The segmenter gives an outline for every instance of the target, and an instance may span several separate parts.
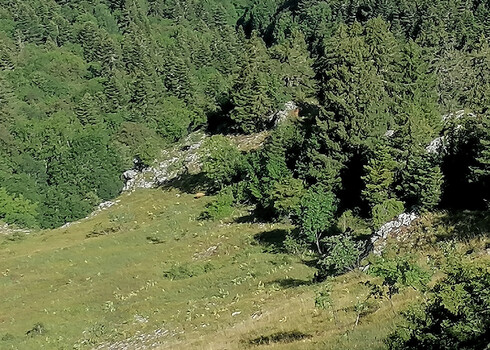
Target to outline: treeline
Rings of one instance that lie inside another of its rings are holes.
[[[386,222],[406,211],[422,212],[437,209],[487,209],[490,196],[490,139],[489,122],[490,91],[489,4],[481,1],[355,1],[329,1],[305,0],[285,2],[255,1],[239,21],[253,42],[259,35],[267,42],[269,55],[279,60],[284,71],[296,73],[302,71],[297,77],[286,74],[282,88],[289,86],[301,87],[295,97],[301,108],[301,118],[292,117],[274,130],[263,148],[240,156],[224,138],[215,137],[206,150],[205,171],[219,193],[218,199],[209,208],[207,215],[212,216],[226,211],[219,208],[235,201],[255,204],[257,215],[269,218],[289,218],[296,227],[287,240],[294,250],[306,246],[318,253],[319,279],[350,270],[369,249],[369,236]],[[236,127],[246,132],[263,129],[264,124],[258,113],[254,118],[251,109],[241,117],[241,104],[252,107],[255,101],[269,101],[268,95],[245,85],[235,92],[231,113]],[[242,70],[239,81],[253,80],[261,69]],[[289,70],[290,57],[302,57]],[[286,50],[293,47],[295,54],[278,55]],[[271,69],[269,79],[276,73]]]
[[[244,54],[245,35],[235,29],[235,23],[242,14],[240,1],[76,1],[30,0],[26,1],[0,1],[0,220],[24,226],[54,227],[85,216],[98,203],[115,197],[123,186],[121,172],[134,166],[144,166],[153,160],[163,145],[175,141],[194,129],[205,126],[208,115],[219,114],[230,99],[229,94]]]
[[[335,219],[343,215],[375,227],[402,211],[415,207],[426,211],[438,206],[483,208],[488,197],[488,108],[490,104],[489,51],[489,7],[486,1],[452,1],[240,0],[170,0],[12,1],[0,0],[0,195],[0,220],[20,225],[54,227],[87,215],[98,202],[115,197],[122,187],[121,171],[133,167],[143,167],[153,160],[162,146],[175,141],[194,129],[207,127],[210,131],[251,133],[269,128],[275,121],[270,117],[290,99],[300,105],[301,119],[288,121],[273,133],[264,149],[250,155],[226,180],[217,180],[221,189],[233,184],[235,200],[256,203],[261,213],[274,217],[294,215],[305,193],[331,193]],[[428,153],[425,146],[442,134],[445,151]],[[451,117],[445,123],[441,116],[464,108],[473,118]]]

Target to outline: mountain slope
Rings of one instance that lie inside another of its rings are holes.
[[[250,342],[278,342],[283,348],[330,348],[381,347],[383,337],[392,327],[392,315],[387,304],[354,327],[356,315],[353,307],[357,297],[367,291],[359,282],[367,278],[357,273],[341,276],[334,285],[334,308],[329,311],[316,310],[314,305],[315,291],[323,286],[310,284],[314,271],[295,256],[280,253],[280,243],[285,225],[246,223],[246,216],[226,223],[199,221],[198,217],[208,199],[194,199],[192,195],[172,190],[140,190],[120,198],[120,202],[106,211],[67,228],[35,233],[22,240],[15,241],[5,238],[0,247],[0,289],[3,296],[0,341],[1,349],[24,349],[119,348],[125,343],[132,349],[153,348],[206,348],[213,349],[246,348]],[[395,301],[396,309],[407,302],[405,297]],[[279,332],[284,334],[268,338]]]

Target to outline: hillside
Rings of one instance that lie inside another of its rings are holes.
[[[223,222],[201,221],[197,218],[210,198],[194,199],[193,195],[173,189],[137,190],[121,197],[115,206],[68,228],[37,232],[22,238],[3,237],[0,247],[2,309],[0,341],[1,349],[123,349],[244,349],[257,347],[287,349],[383,349],[383,338],[394,328],[395,314],[420,298],[416,291],[407,290],[393,298],[393,310],[388,300],[375,302],[374,310],[362,317],[356,327],[356,302],[366,296],[368,289],[361,282],[372,278],[363,273],[354,271],[336,278],[332,285],[332,307],[326,310],[315,307],[315,295],[325,284],[311,284],[314,271],[300,256],[284,253],[281,243],[287,226],[281,224],[249,223],[246,210],[238,210],[233,217]],[[466,242],[480,255],[488,241],[488,225],[487,230]]]
[[[0,0],[0,333],[0,349],[245,349],[250,348],[488,350],[490,335],[490,216],[490,1],[473,0]]]
[[[70,348],[77,344],[81,348],[111,348],[108,344],[126,341],[133,348],[199,348],[216,349],[248,347],[247,342],[279,332],[304,334],[304,341],[295,341],[289,348],[315,348],[320,344],[330,348],[379,348],[383,336],[392,326],[392,314],[382,310],[354,327],[355,315],[352,305],[363,290],[358,282],[366,278],[356,273],[341,277],[334,287],[339,292],[335,302],[336,315],[314,309],[314,293],[319,287],[310,283],[314,270],[301,262],[297,257],[281,253],[279,243],[285,225],[246,223],[246,216],[237,215],[236,220],[225,223],[198,221],[197,217],[208,199],[195,200],[193,196],[173,189],[168,191],[156,190],[142,190],[123,196],[117,206],[68,228],[36,233],[22,240],[10,242],[4,237],[1,247],[1,293],[3,297],[1,323],[1,349]],[[28,337],[25,333],[41,322],[44,331],[38,336]],[[114,344],[113,349],[123,348]]]

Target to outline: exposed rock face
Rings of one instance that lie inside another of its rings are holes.
[[[275,126],[276,126],[280,124],[286,120],[288,116],[293,115],[298,116],[299,114],[299,107],[293,101],[289,101],[284,104],[284,108],[281,110],[276,112],[268,117],[268,120]]]
[[[418,214],[412,213],[402,213],[394,220],[386,223],[375,233],[371,239],[374,254],[379,255],[382,253],[386,245],[386,242],[389,237],[395,237],[398,239],[403,239],[400,234],[401,234],[404,228],[408,228],[415,220],[419,218]]]
[[[431,141],[431,142],[426,148],[426,152],[430,154],[439,154],[443,153],[447,149],[447,145],[449,141],[446,136],[440,136]],[[460,110],[455,112],[444,115],[442,117],[443,122],[447,126],[452,124],[448,124],[454,121],[463,119],[464,118],[474,118],[477,116],[474,114],[465,112],[465,110]],[[450,126],[456,130],[463,128],[462,124],[458,124]]]
[[[138,188],[151,188],[160,186],[176,178],[184,173],[194,174],[200,172],[201,166],[199,150],[205,138],[205,133],[199,132],[190,135],[182,142],[170,149],[162,151],[159,162],[158,160],[151,166],[140,171],[132,169],[123,173],[123,177],[126,182],[123,191],[133,191]]]

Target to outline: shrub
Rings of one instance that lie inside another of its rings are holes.
[[[233,206],[234,202],[234,198],[233,193],[231,188],[226,188],[219,193],[211,202],[206,205],[206,208],[201,215],[201,218],[205,219],[216,220],[222,219],[228,217],[232,215],[234,210]]]
[[[403,287],[412,287],[415,289],[425,289],[427,284],[430,280],[430,273],[417,265],[412,257],[408,255],[403,256],[397,256],[393,258],[381,257],[375,258],[370,267],[368,273],[374,276],[381,277],[383,281],[381,286],[376,286],[372,285],[373,290],[376,290],[376,294],[382,296],[385,294],[391,299],[393,295],[398,293]]]
[[[488,269],[488,264],[479,264],[469,259],[461,259],[454,261],[443,269],[447,273],[446,277],[432,288],[428,301],[403,313],[405,320],[386,340],[388,347],[393,350],[404,349],[484,349],[488,347],[490,324],[489,310],[490,300],[490,273]]]
[[[315,299],[315,307],[324,310],[330,308],[333,304],[332,295],[331,297],[332,292],[332,288],[330,284],[326,283],[317,293]]]
[[[187,134],[189,126],[194,118],[193,112],[188,109],[183,101],[175,97],[169,97],[162,101],[156,121],[157,125],[156,129],[159,134],[168,140],[173,142],[178,140]]]
[[[322,244],[324,245],[326,253],[318,259],[317,266],[318,270],[315,278],[318,282],[324,280],[326,277],[338,275],[346,272],[352,269],[357,265],[360,254],[359,244],[357,244],[349,235],[335,235],[322,240]]]
[[[239,150],[230,140],[223,136],[219,135],[215,135],[205,140],[203,146],[201,153],[201,157],[203,165],[203,170],[208,179],[210,180],[212,188],[218,190],[235,182],[238,178],[244,167],[244,158]]]
[[[404,212],[404,204],[400,201],[393,199],[388,199],[382,203],[374,206],[372,210],[372,217],[374,228],[377,229],[387,222],[391,220],[400,214]]]
[[[15,196],[10,195],[4,188],[0,188],[0,218],[9,224],[13,224],[25,227],[33,227],[37,225],[37,204],[32,203],[21,195]]]
[[[324,236],[331,227],[333,222],[335,212],[337,208],[336,199],[332,193],[320,188],[310,188],[307,192],[301,199],[300,205],[296,215],[293,220],[299,229],[302,237],[301,238],[316,248],[319,254],[323,254],[322,240]]]
[[[355,215],[351,210],[346,210],[340,217],[337,222],[337,227],[341,233],[347,234],[351,234],[352,236],[359,237],[371,235],[372,231],[367,222],[361,218]]]

